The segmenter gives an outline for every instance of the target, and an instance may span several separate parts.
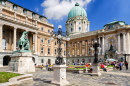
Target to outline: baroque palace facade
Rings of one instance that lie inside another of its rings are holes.
[[[16,51],[18,48],[18,43],[19,39],[24,31],[29,31],[28,36],[30,43],[30,50],[32,51],[33,55],[32,60],[33,58],[34,63],[38,64],[39,65],[43,64],[45,65],[48,60],[49,65],[50,64],[54,64],[55,62],[55,58],[57,55],[57,46],[58,48],[57,42],[57,38],[54,39],[54,41],[50,41],[50,36],[51,38],[50,32],[53,31],[54,27],[53,24],[48,23],[47,18],[34,12],[29,10],[14,3],[7,0],[0,0],[0,67],[7,65],[8,65],[9,62],[11,58],[12,52],[12,51]],[[66,41],[64,38],[62,46],[62,53],[63,57],[66,57]]]
[[[77,2],[75,5],[70,11],[68,15],[68,19],[66,22],[66,29],[70,34],[70,40],[71,41],[67,42],[67,60],[66,60],[68,64],[73,64],[74,62],[77,64],[81,63],[81,62],[85,63],[89,62],[93,63],[94,57],[94,50],[92,45],[94,44],[95,40],[100,44],[100,47],[98,49],[98,59],[106,60],[107,59],[113,59],[120,60],[123,55],[126,54],[130,54],[130,25],[125,24],[125,22],[123,21],[114,21],[104,25],[103,28],[98,30],[89,32],[89,27],[90,21],[88,21],[86,12],[82,7],[81,8]],[[130,62],[130,60],[127,55],[127,61]]]

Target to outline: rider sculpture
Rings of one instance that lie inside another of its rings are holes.
[[[30,50],[30,46],[28,38],[28,33],[29,32],[25,31],[23,32],[18,44],[18,50]]]

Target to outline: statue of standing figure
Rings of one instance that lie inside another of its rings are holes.
[[[108,55],[105,51],[105,56],[104,57],[105,59],[109,59],[108,56]]]

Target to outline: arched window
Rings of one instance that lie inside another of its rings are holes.
[[[48,44],[50,44],[50,40],[48,40]]]
[[[79,31],[81,31],[81,27],[79,27]]]
[[[7,49],[7,41],[4,39],[2,39],[2,47],[3,49]]]
[[[44,49],[45,48],[41,47],[41,53],[44,53]]]

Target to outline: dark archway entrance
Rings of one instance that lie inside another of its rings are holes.
[[[35,63],[35,59],[36,58],[32,57],[33,62]]]
[[[10,56],[4,56],[3,61],[3,66],[8,66],[9,63],[11,59]]]

